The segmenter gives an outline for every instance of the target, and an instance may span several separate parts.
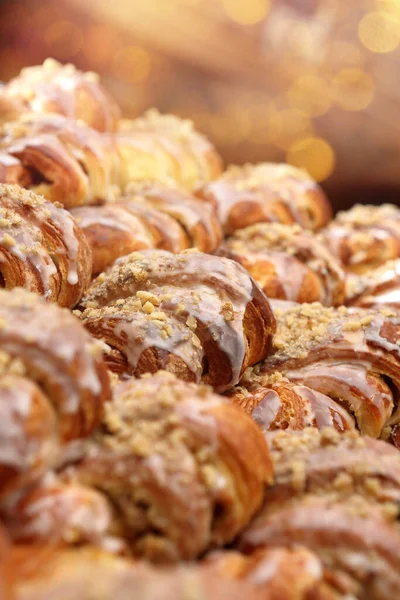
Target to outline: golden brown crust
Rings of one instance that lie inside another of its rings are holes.
[[[27,113],[17,121],[5,123],[0,129],[0,181],[7,183],[16,183],[41,195],[53,202],[61,202],[67,209],[78,205],[96,203],[100,200],[113,199],[115,192],[117,157],[111,138],[92,129],[81,121],[77,122],[59,115],[37,115]]]
[[[87,436],[100,422],[103,412],[103,405],[110,395],[107,371],[98,348],[78,321],[67,310],[48,303],[38,296],[21,289],[9,291],[0,290],[0,402],[4,430],[2,434],[0,462],[1,466],[0,496],[35,479],[60,459],[60,447],[70,440]]]
[[[226,234],[231,234],[238,229],[260,222],[276,222],[286,224],[296,223],[307,229],[316,230],[327,224],[331,218],[332,212],[330,205],[323,191],[306,172],[286,164],[261,163],[254,165],[249,164],[242,167],[231,167],[217,180],[206,186],[201,193],[202,197],[211,202],[215,206],[223,228]]]
[[[91,72],[85,73],[78,70],[71,64],[63,65],[52,59],[46,59],[42,65],[23,69],[18,76],[9,81],[0,92],[1,96],[0,103],[8,101],[15,103],[17,109],[43,114],[52,113],[57,113],[72,119],[84,121],[91,127],[100,131],[115,131],[120,114],[120,110],[117,105],[108,95],[101,85],[97,74]],[[3,110],[0,106],[0,119],[4,121],[10,120],[9,111]]]
[[[342,593],[341,597],[369,598],[373,600],[390,600],[400,595],[400,533],[397,525],[387,522],[374,507],[361,503],[334,504],[320,498],[311,497],[306,501],[278,510],[264,518],[256,519],[242,536],[241,547],[247,551],[261,546],[294,548],[302,545],[316,554],[324,564],[326,576],[332,585]]]
[[[222,237],[221,229],[214,210],[186,192],[171,186],[167,187],[157,183],[143,182],[128,186],[128,193],[117,202],[99,207],[77,207],[72,213],[85,233],[93,252],[93,274],[96,275],[108,268],[116,259],[135,251],[147,248],[161,248],[175,253],[196,246],[201,252],[213,252],[218,246]]]
[[[103,429],[88,448],[87,455],[70,474],[73,480],[102,491],[116,509],[113,532],[126,539],[134,553],[158,561],[185,559],[193,559],[211,546],[221,546],[231,541],[247,523],[261,504],[265,484],[272,481],[272,472],[267,445],[261,432],[252,420],[239,409],[205,387],[184,383],[169,373],[161,372],[156,375],[124,382],[114,390],[114,401],[107,406]]]
[[[338,262],[315,236],[297,226],[291,226],[274,223],[259,223],[237,231],[226,240],[219,253],[237,261],[247,269],[268,297],[298,302],[320,302],[324,305],[335,306],[343,304],[345,281],[344,274]]]
[[[300,430],[312,426],[322,429],[326,427],[331,427],[341,432],[354,429],[354,421],[348,412],[337,403],[327,396],[303,385],[296,385],[284,378],[271,381],[261,377],[257,378],[253,376],[248,379],[242,379],[239,385],[226,394],[233,402],[243,408],[257,423],[264,432],[278,430]]]
[[[0,184],[0,286],[9,289],[20,287],[33,291],[62,306],[74,308],[91,281],[91,251],[85,237],[69,213],[62,208],[46,201],[44,198],[17,186]]]
[[[294,306],[284,310],[275,309],[278,326],[274,340],[275,352],[259,370],[266,374],[279,371],[294,382],[301,383],[329,396],[339,402],[352,412],[362,433],[375,437],[388,437],[392,428],[399,423],[399,407],[397,403],[397,395],[400,388],[399,369],[400,353],[397,341],[400,337],[400,322],[395,313],[383,309],[379,311],[356,311],[343,308],[327,308],[315,303]]]
[[[387,261],[400,257],[400,236],[399,232],[400,216],[400,211],[398,207],[390,204],[384,204],[379,206],[365,205],[356,205],[347,211],[339,212],[331,223],[321,234],[321,239],[341,262],[346,270],[357,273],[363,273],[375,268]]]
[[[218,391],[223,391],[236,384],[246,368],[265,357],[269,350],[271,337],[275,327],[273,314],[266,298],[243,268],[232,261],[190,250],[176,255],[160,250],[134,253],[117,261],[106,273],[99,276],[90,287],[82,305],[86,310],[82,316],[84,322],[88,322],[92,335],[104,340],[103,329],[108,328],[107,344],[123,353],[130,365],[130,372],[135,372],[142,352],[147,348],[161,349],[180,357],[193,374],[189,380],[197,380],[199,371],[198,361],[202,360],[200,371],[203,381],[210,384]],[[137,325],[132,331],[132,317],[123,309],[126,299],[133,308],[138,297],[143,307],[138,306],[141,328],[144,334],[141,346],[137,347],[138,335]],[[159,362],[157,358],[151,371],[166,366],[165,352]],[[96,324],[101,322],[103,318],[107,321],[98,332]],[[148,318],[142,316],[143,311],[148,313]],[[151,326],[145,323],[153,322]]]
[[[10,562],[10,546],[7,534],[0,522],[0,597],[3,600],[14,600],[15,598],[13,591],[14,583],[14,574]]]
[[[177,183],[187,190],[192,191],[219,176],[222,170],[222,161],[212,144],[203,136],[196,132],[191,121],[180,119],[172,115],[163,115],[153,109],[146,112],[142,118],[131,121],[122,121],[116,140],[120,161],[120,186],[123,191],[130,182],[154,180],[168,185],[171,180]]]

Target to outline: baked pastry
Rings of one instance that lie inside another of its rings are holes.
[[[327,395],[341,404],[355,416],[357,425],[361,432],[372,437],[388,437],[396,431],[400,415],[397,403],[397,394],[400,386],[399,369],[400,354],[397,342],[400,337],[400,321],[393,312],[387,310],[377,311],[354,311],[342,307],[338,309],[323,307],[318,303],[293,306],[285,310],[274,310],[277,321],[277,331],[274,341],[274,352],[258,370],[263,374],[270,374],[278,371],[286,376],[290,381],[302,384]]]
[[[172,115],[163,115],[153,109],[146,112],[143,117],[135,120],[125,120],[121,122],[116,139],[120,162],[120,169],[119,173],[121,190],[124,190],[129,183],[137,181],[155,180],[168,185],[171,179],[187,190],[192,191],[207,183],[221,174],[222,170],[222,161],[214,147],[207,139],[195,130],[191,121],[180,119]]]
[[[111,138],[92,129],[82,122],[78,122],[59,115],[25,114],[17,121],[5,123],[0,128],[0,181],[4,183],[15,183],[42,195],[52,202],[60,202],[67,208],[83,204],[97,203],[101,200],[111,200],[115,194],[117,155]]]
[[[91,251],[85,236],[69,213],[61,207],[47,201],[42,197],[14,185],[0,184],[0,287],[8,288],[21,287],[36,292],[48,300],[67,307],[74,307],[78,302],[91,281],[92,264]]]
[[[105,358],[111,370],[120,374],[139,375],[145,372],[154,372],[161,368],[174,372],[185,380],[197,381],[201,379],[218,391],[224,391],[235,385],[246,368],[262,359],[268,354],[275,323],[271,309],[265,296],[242,267],[229,259],[215,257],[191,250],[174,255],[161,249],[134,253],[117,260],[112,267],[93,282],[82,302],[82,321],[91,334],[106,343]]]
[[[201,192],[201,196],[212,203],[216,207],[224,232],[229,235],[237,230],[259,222],[276,222],[286,224],[297,224],[306,229],[316,230],[326,225],[331,218],[332,212],[329,202],[321,188],[316,183],[306,172],[286,164],[261,163],[254,165],[249,164],[242,167],[232,166],[218,179],[205,186]]]
[[[12,590],[14,581],[13,580],[13,575],[10,571],[10,546],[7,534],[2,525],[0,523],[0,597],[3,600],[14,600],[14,595]]]
[[[340,432],[354,429],[354,419],[344,407],[327,396],[306,386],[292,383],[278,372],[269,377],[257,374],[250,368],[239,384],[225,394],[232,401],[250,414],[264,432],[279,430],[301,430],[312,426],[321,429],[331,427]]]
[[[272,481],[272,469],[267,445],[261,432],[252,419],[237,407],[211,392],[208,388],[185,383],[164,371],[153,376],[147,375],[140,379],[131,379],[118,385],[114,390],[114,401],[107,405],[102,429],[88,447],[86,457],[68,472],[71,480],[101,491],[114,507],[114,524],[111,532],[125,539],[134,554],[159,561],[195,558],[211,546],[221,546],[233,540],[248,522],[262,502],[264,486]]]
[[[112,509],[105,497],[94,489],[81,485],[62,482],[54,473],[49,472],[41,479],[29,486],[13,494],[9,494],[0,504],[0,515],[14,544],[23,545],[31,545],[33,554],[39,551],[40,547],[50,546],[54,547],[86,545],[95,545],[108,548],[110,552],[118,553],[124,551],[124,544],[122,540],[112,538],[108,533],[111,528],[112,518]]]
[[[234,259],[246,268],[269,297],[298,302],[312,302],[317,301],[324,305],[335,306],[343,304],[345,297],[345,276],[338,262],[314,235],[296,225],[292,226],[273,223],[259,223],[237,231],[227,239],[219,251],[219,254]]]
[[[351,274],[347,277],[346,286],[346,305],[367,308],[388,308],[398,312],[400,309],[400,259],[396,259],[385,263],[378,268],[367,271],[362,274]]]
[[[339,212],[335,218],[321,234],[322,240],[330,250],[341,262],[344,268],[350,272],[363,273],[375,268],[389,260],[400,258],[400,208],[394,205],[384,204],[379,206],[367,205],[356,205],[346,211]]]
[[[278,509],[273,513],[255,520],[241,538],[240,547],[248,553],[259,547],[280,547],[285,546],[289,548],[304,547],[313,552],[320,558],[324,566],[326,577],[332,586],[338,590],[340,598],[350,598],[378,600],[390,600],[400,595],[400,534],[398,525],[388,522],[376,508],[367,504],[350,502],[341,504],[332,503],[323,498],[313,496],[305,501]]]
[[[272,596],[268,595],[269,585],[267,581],[264,587],[255,585],[250,581],[241,580],[218,573],[213,567],[198,565],[182,565],[165,568],[157,568],[144,562],[133,562],[126,559],[118,558],[96,549],[89,548],[82,550],[67,550],[50,552],[40,560],[36,561],[36,573],[32,568],[26,577],[26,568],[28,549],[24,549],[23,556],[13,560],[14,568],[18,577],[16,588],[18,600],[42,600],[46,598],[57,600],[69,600],[74,597],[83,600],[103,599],[134,600],[193,600],[193,598],[206,598],[212,600],[273,600]],[[281,597],[281,600],[306,600],[305,596],[292,596]]]
[[[79,322],[66,310],[45,302],[40,296],[20,289],[10,291],[0,290],[0,404],[1,418],[0,453],[0,498],[37,480],[50,468],[61,459],[63,448],[67,442],[87,436],[101,421],[104,403],[109,399],[110,393],[107,372],[98,348]]]
[[[329,583],[326,579],[322,563],[316,554],[303,548],[294,549],[280,548],[260,548],[247,556],[237,551],[216,551],[206,558],[206,564],[219,574],[241,581],[250,582],[255,585],[260,596],[260,600],[339,600],[341,596]]]
[[[361,498],[381,511],[385,517],[395,520],[399,511],[400,489],[400,455],[397,449],[383,441],[361,436],[355,431],[340,434],[330,427],[320,431],[314,428],[309,428],[302,431],[277,431],[266,434],[274,465],[274,483],[266,490],[263,507],[259,514],[260,519],[285,506],[293,505],[308,496],[316,496],[327,499],[332,503],[340,504]]]
[[[212,207],[204,204],[184,190],[171,186],[167,187],[155,182],[142,182],[128,186],[128,193],[117,202],[97,207],[88,206],[75,208],[72,213],[87,237],[93,253],[93,274],[96,275],[108,268],[116,259],[135,251],[147,248],[159,248],[176,253],[195,246],[202,252],[213,252],[221,242],[222,234],[220,224]]]
[[[0,119],[4,121],[10,120],[8,111],[3,110],[2,103],[10,102],[15,104],[16,110],[45,114],[50,113],[57,113],[75,120],[82,120],[91,127],[100,131],[112,131],[116,129],[120,114],[119,108],[100,84],[98,75],[92,72],[85,73],[78,70],[71,64],[63,65],[49,57],[42,65],[24,68],[17,77],[10,80],[0,91]]]

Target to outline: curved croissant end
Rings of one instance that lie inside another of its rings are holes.
[[[104,402],[109,399],[110,391],[107,371],[99,349],[76,318],[67,311],[45,301],[38,296],[21,289],[15,289],[9,292],[0,289],[0,409],[1,415],[0,448],[0,496],[26,485],[36,479],[60,458],[58,449],[70,440],[87,436],[101,421]]]
[[[68,212],[38,196],[17,186],[0,184],[0,286],[9,289],[20,287],[33,291],[62,306],[74,308],[91,281],[91,251],[84,235]]]

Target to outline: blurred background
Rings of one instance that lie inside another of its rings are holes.
[[[82,69],[100,72],[106,86],[120,104],[126,116],[136,116],[151,106],[193,119],[197,127],[214,141],[228,164],[268,160],[284,160],[307,169],[327,189],[337,209],[358,201],[379,203],[383,201],[400,202],[400,86],[397,80],[400,63],[400,0],[1,0],[0,7],[0,80],[6,80],[18,73],[23,66],[40,63],[49,55],[63,62],[72,62]]]

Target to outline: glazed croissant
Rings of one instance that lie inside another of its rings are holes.
[[[90,282],[92,269],[91,249],[84,235],[68,212],[62,208],[47,201],[42,197],[14,185],[0,184],[0,286],[9,289],[16,287],[22,287],[40,294],[50,301],[55,302],[62,306],[73,307],[77,304]]]
[[[218,254],[234,259],[245,267],[268,296],[297,302],[320,302],[324,305],[333,307],[344,303],[345,281],[344,274],[338,262],[315,236],[299,227],[272,223],[260,223],[237,231],[227,239]]]
[[[363,273],[375,268],[389,260],[400,258],[400,210],[396,205],[384,204],[379,206],[365,205],[356,205],[347,211],[340,211],[335,218],[321,234],[321,239],[335,256],[339,259],[346,270],[357,273]]]
[[[115,149],[110,138],[97,132],[81,122],[77,122],[58,115],[40,115],[28,114],[22,116],[18,121],[6,123],[0,129],[0,181],[7,183],[16,183],[35,192],[39,193],[52,202],[60,202],[67,208],[82,204],[96,203],[100,200],[110,200],[114,196],[116,180],[115,170],[117,166]]]
[[[392,261],[388,261],[379,267],[361,274],[352,274],[348,276],[346,283],[346,305],[367,308],[388,308],[398,312],[400,309],[400,258]]]
[[[105,358],[111,371],[124,375],[135,375],[165,369],[188,381],[204,381],[221,392],[236,384],[244,370],[267,355],[275,325],[273,314],[265,296],[241,266],[225,258],[214,257],[192,250],[174,254],[161,250],[151,250],[131,254],[118,260],[112,267],[93,282],[82,302],[82,321],[91,334],[105,343]]]
[[[231,167],[218,179],[205,186],[201,192],[201,196],[212,203],[216,207],[224,232],[229,235],[237,230],[259,222],[276,222],[286,224],[297,224],[306,229],[317,230],[327,224],[331,218],[332,212],[330,205],[323,191],[317,184],[306,172],[286,164],[261,163],[254,165],[246,165],[242,167]]]
[[[203,387],[183,382],[169,373],[160,372],[155,375],[123,382],[114,389],[114,401],[106,405],[102,429],[88,443],[84,459],[61,474],[66,484],[55,482],[37,487],[15,502],[8,503],[7,521],[14,538],[20,541],[44,541],[61,536],[64,543],[101,543],[101,537],[116,536],[125,541],[133,554],[143,556],[155,561],[166,561],[195,558],[211,546],[221,546],[233,540],[248,522],[262,502],[264,486],[272,481],[272,469],[266,442],[256,424],[237,407]],[[38,527],[42,519],[48,529]]]
[[[302,430],[311,426],[321,429],[331,427],[340,432],[354,429],[354,420],[347,410],[327,396],[306,386],[293,384],[278,372],[269,377],[257,374],[250,368],[239,384],[225,394],[228,398],[249,413],[264,432],[279,430]]]
[[[336,432],[328,429],[321,433],[314,429],[296,433],[276,432],[270,437],[275,473],[274,484],[267,490],[262,510],[244,533],[239,544],[242,549],[249,552],[259,547],[304,547],[315,553],[324,564],[325,575],[332,586],[340,592],[340,597],[368,598],[382,600],[398,597],[400,590],[399,560],[400,540],[400,528],[397,522],[400,487],[400,458],[398,451],[384,442],[360,437],[354,432],[340,435]]]
[[[122,121],[116,139],[120,165],[119,176],[121,189],[124,190],[129,183],[138,181],[155,180],[168,185],[171,180],[189,191],[193,191],[219,176],[222,171],[222,161],[214,147],[207,139],[195,130],[191,121],[180,119],[172,115],[163,115],[154,109],[146,112],[144,116],[138,119]]]
[[[279,371],[291,381],[305,385],[332,398],[352,413],[361,432],[372,437],[393,437],[399,422],[399,408],[397,404],[397,394],[400,386],[399,369],[399,355],[400,322],[395,313],[386,310],[376,311],[355,311],[342,307],[338,309],[324,307],[317,303],[291,306],[285,310],[276,309],[277,331],[274,341],[274,353],[256,371],[262,374],[270,374]]]
[[[144,182],[128,186],[128,194],[115,203],[109,203],[99,207],[79,207],[74,209],[72,213],[87,237],[93,253],[93,276],[107,269],[117,258],[138,250],[153,248],[161,248],[175,253],[196,246],[201,252],[213,252],[221,242],[222,234],[220,224],[212,207],[203,203],[185,191],[175,187],[149,182]]]
[[[98,348],[79,322],[66,310],[45,302],[40,296],[21,289],[9,291],[0,290],[0,410],[1,414],[0,451],[0,498],[37,480],[61,458],[62,447],[71,440],[86,437],[101,421],[104,403],[110,396],[107,372]]]
[[[78,70],[71,64],[63,65],[52,59],[46,59],[42,65],[23,69],[18,76],[9,81],[0,91],[0,119],[4,121],[9,120],[9,111],[3,109],[2,103],[5,109],[7,101],[15,107],[15,113],[32,112],[44,114],[51,113],[57,113],[75,120],[80,120],[85,122],[91,127],[100,131],[112,131],[116,129],[120,114],[120,110],[116,104],[108,95],[99,82],[99,77],[94,73],[84,73]]]

